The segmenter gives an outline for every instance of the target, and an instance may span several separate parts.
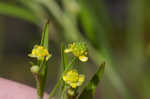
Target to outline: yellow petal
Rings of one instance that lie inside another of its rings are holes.
[[[64,74],[63,79],[65,82],[67,79],[67,78]]]
[[[70,84],[72,88],[76,88],[77,86],[77,84],[76,83],[72,83]]]
[[[29,57],[36,57],[36,56],[32,54],[28,54]]]
[[[49,58],[50,59],[52,55],[50,54],[48,54],[47,58],[46,56],[46,60],[47,62]]]
[[[66,49],[65,48],[64,53],[68,53],[72,51],[71,49]]]
[[[79,59],[83,62],[84,62],[88,61],[88,57],[84,56],[79,56]]]
[[[85,76],[83,75],[79,75],[79,79],[77,85],[80,86],[82,85],[85,80]]]
[[[79,82],[84,82],[85,78],[85,76],[81,74],[79,76]]]

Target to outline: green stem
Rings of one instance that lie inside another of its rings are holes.
[[[71,61],[70,64],[67,65],[64,71],[65,74],[69,69],[73,67],[73,64],[77,58],[78,57],[74,57]]]
[[[61,79],[59,79],[55,86],[49,95],[49,98],[47,99],[52,99],[52,98],[54,95],[57,89],[61,83]]]
[[[65,87],[67,86],[64,86],[62,93],[61,99],[65,99],[65,94],[66,88]]]
[[[43,97],[41,85],[40,81],[38,76],[36,75],[37,76],[36,79],[36,85],[37,91],[38,99],[42,99]]]
[[[45,82],[47,74],[47,64],[45,62],[45,61],[39,63],[40,65],[40,70],[38,74],[37,76],[36,74],[36,85],[37,89],[38,99],[43,99],[44,92]]]
[[[65,83],[63,90],[62,91],[61,98],[59,99],[68,99],[66,96],[65,91],[66,93],[67,85]]]

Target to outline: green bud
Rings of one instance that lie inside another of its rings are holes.
[[[40,69],[41,68],[37,65],[35,65],[31,67],[30,70],[33,74],[38,74],[38,73]]]

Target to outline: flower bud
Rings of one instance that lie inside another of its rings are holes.
[[[38,73],[40,69],[41,68],[37,65],[35,65],[31,67],[30,70],[33,74],[38,74]]]

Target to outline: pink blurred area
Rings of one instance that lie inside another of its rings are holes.
[[[0,99],[37,99],[36,91],[34,88],[18,83],[13,81],[7,80],[3,78],[0,78]],[[45,93],[44,99],[48,99],[47,97],[49,96],[46,94]]]

